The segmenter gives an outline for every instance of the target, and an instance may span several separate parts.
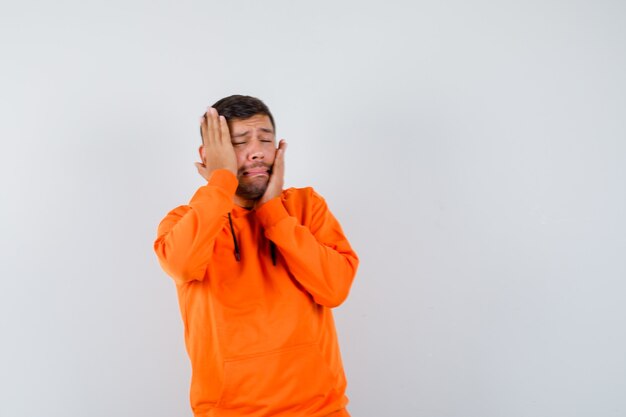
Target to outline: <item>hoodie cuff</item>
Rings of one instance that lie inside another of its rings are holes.
[[[226,169],[217,169],[211,173],[211,175],[208,181],[207,185],[211,186],[215,186],[223,189],[226,193],[230,195],[234,195],[238,186],[238,182],[237,178],[233,173]]]
[[[256,209],[256,216],[265,230],[275,225],[282,220],[286,218],[290,217],[289,214],[282,203],[281,197],[276,197]]]

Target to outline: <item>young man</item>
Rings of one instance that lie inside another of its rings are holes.
[[[172,210],[160,224],[154,248],[162,268],[175,280],[185,331],[185,340],[192,367],[191,404],[195,417],[245,416],[249,417],[280,416],[348,417],[345,379],[331,309],[345,301],[358,266],[358,258],[323,199],[311,188],[283,190],[286,142],[282,140],[276,145],[274,120],[267,106],[257,98],[236,95],[224,98],[213,105],[200,120],[203,143],[199,150],[201,162],[195,165],[207,184],[198,189],[188,204]]]

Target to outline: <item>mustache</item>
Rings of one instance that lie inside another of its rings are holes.
[[[261,162],[257,162],[246,166],[244,166],[238,169],[238,174],[241,175],[250,170],[258,168],[266,168],[269,174],[270,173],[271,175],[272,167],[273,165]]]

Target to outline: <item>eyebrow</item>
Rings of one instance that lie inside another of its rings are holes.
[[[239,133],[235,133],[231,135],[231,138],[236,138],[245,136],[249,134],[251,130],[247,130]],[[263,128],[258,128],[258,130],[262,132],[267,133],[273,134],[274,133],[273,129],[269,128]]]

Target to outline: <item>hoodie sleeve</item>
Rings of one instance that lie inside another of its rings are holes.
[[[358,257],[351,247],[338,222],[329,210],[323,198],[309,188],[307,208],[311,212],[310,216],[304,215],[307,219],[304,225],[297,218],[291,215],[285,206],[289,204],[285,197],[273,199],[257,209],[257,217],[265,229],[265,234],[278,248],[289,270],[297,281],[311,294],[316,302],[327,307],[336,307],[346,299],[358,266]]]
[[[238,184],[236,176],[227,170],[221,169],[213,172],[207,184],[199,188],[190,201],[189,205],[179,207],[173,210],[163,219],[158,228],[157,238],[154,244],[154,248],[162,268],[169,275],[179,284],[195,280],[202,280],[211,257],[216,237],[227,221],[227,215],[233,208],[233,197]]]

